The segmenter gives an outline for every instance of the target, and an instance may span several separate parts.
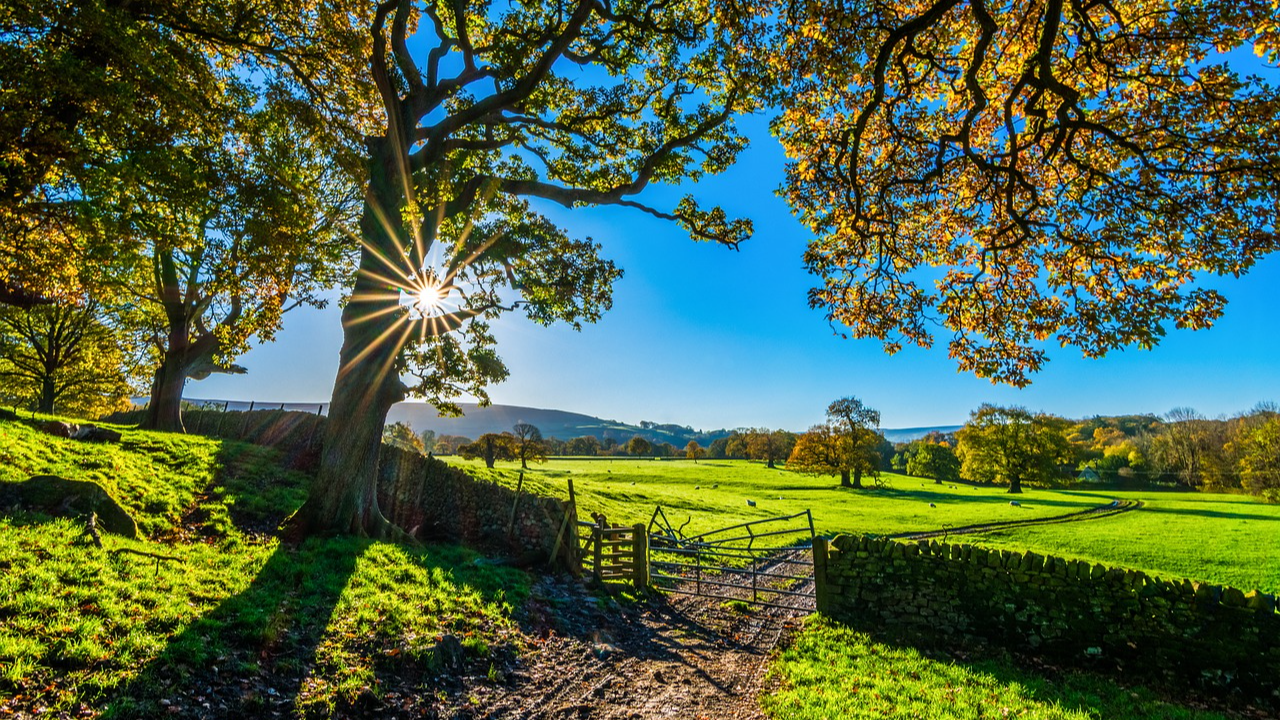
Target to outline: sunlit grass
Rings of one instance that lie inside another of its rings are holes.
[[[1111,681],[1082,673],[1062,672],[1053,678],[1020,669],[1008,658],[963,661],[947,657],[930,657],[913,648],[883,644],[862,633],[818,617],[810,619],[791,647],[781,654],[771,673],[779,686],[761,697],[763,707],[771,716],[780,720],[891,720],[895,719],[966,720],[1021,718],[1036,720],[1135,720],[1153,718],[1164,720],[1222,720],[1221,714],[1191,710],[1169,704],[1147,690],[1119,688]]]
[[[883,535],[1062,515],[1106,504],[1116,498],[1141,499],[1143,509],[1101,520],[1027,527],[977,535],[954,536],[954,541],[1041,552],[1142,570],[1156,574],[1280,592],[1280,506],[1256,502],[1248,496],[1192,493],[1083,491],[1030,488],[1021,496],[1010,496],[1000,487],[936,484],[931,480],[890,473],[883,474],[884,487],[861,490],[840,489],[834,478],[805,476],[753,462],[722,460],[640,460],[624,459],[555,459],[524,471],[526,489],[565,498],[572,478],[583,520],[592,512],[604,512],[612,523],[648,523],[656,505],[662,505],[669,520],[689,534],[756,519],[811,510],[818,533],[865,533]],[[445,459],[474,475],[514,487],[521,470],[513,463],[500,463],[491,471],[480,462],[450,457]]]
[[[80,443],[51,437],[18,423],[0,422],[0,482],[14,482],[42,472],[98,481],[122,501],[151,539],[134,541],[104,534],[104,550],[89,544],[81,519],[55,519],[21,510],[0,513],[0,715],[30,713],[71,714],[106,711],[108,717],[160,716],[162,698],[172,707],[198,707],[207,686],[225,682],[238,705],[226,711],[265,712],[280,697],[289,697],[299,714],[331,714],[365,696],[376,695],[388,676],[407,671],[424,678],[433,665],[431,650],[444,634],[458,635],[477,664],[496,646],[519,644],[511,616],[526,596],[530,578],[522,571],[474,563],[477,553],[450,546],[406,547],[357,539],[314,539],[295,547],[281,546],[270,529],[302,503],[309,476],[281,469],[275,451],[251,445],[119,428],[126,434],[120,445]],[[126,549],[172,556],[177,560],[161,560],[113,551]],[[296,684],[272,697],[262,693],[289,678]],[[185,532],[172,532],[181,518]]]

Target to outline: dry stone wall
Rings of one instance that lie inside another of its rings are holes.
[[[577,570],[576,513],[573,503],[555,498],[516,492],[500,485],[479,481],[435,458],[383,445],[380,465],[379,504],[389,519],[423,539],[441,539],[500,551],[529,563],[546,562],[563,569]]]
[[[1147,677],[1255,699],[1280,707],[1280,616],[1274,596],[1203,583],[1157,579],[1140,572],[1037,554],[930,541],[900,542],[872,537],[840,535],[828,543],[820,539],[814,553],[819,611],[856,626],[893,631],[909,637],[947,641],[979,640],[1081,666],[1122,671],[1126,677]]]

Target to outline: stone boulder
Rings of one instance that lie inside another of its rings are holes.
[[[120,504],[104,489],[93,481],[73,480],[51,475],[40,475],[22,482],[8,485],[0,495],[4,505],[18,504],[50,515],[66,517],[85,517],[91,512],[97,512],[98,526],[102,531],[137,540],[139,534],[136,522]]]

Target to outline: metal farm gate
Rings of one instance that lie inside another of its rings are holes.
[[[746,522],[686,537],[681,531],[688,523],[676,528],[669,521],[660,505],[655,511],[648,527],[648,576],[652,587],[667,592],[693,595],[791,609],[813,609],[815,596],[813,582],[813,553],[814,525],[810,511]]]

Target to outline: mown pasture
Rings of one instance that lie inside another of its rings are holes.
[[[858,490],[840,489],[837,478],[800,475],[760,463],[734,460],[571,459],[555,458],[523,471],[526,490],[563,497],[572,478],[582,519],[592,512],[603,512],[614,523],[648,522],[656,506],[661,505],[670,521],[690,534],[750,520],[811,510],[819,534],[867,533],[884,535],[1062,515],[1106,504],[1117,497],[1142,501],[1141,509],[1105,519],[1018,528],[967,536],[960,541],[1050,554],[1142,570],[1154,574],[1280,592],[1280,505],[1269,505],[1241,495],[1162,492],[1123,492],[1027,488],[1022,496],[1009,496],[1001,487],[948,484],[892,473],[882,474],[882,486]],[[476,476],[515,486],[522,470],[506,461],[489,470],[480,462],[451,457],[445,459]]]

